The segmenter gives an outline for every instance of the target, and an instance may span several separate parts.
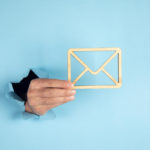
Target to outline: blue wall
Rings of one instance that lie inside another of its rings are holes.
[[[150,150],[150,86],[150,72],[149,68],[150,60],[150,51],[149,47],[150,39],[150,1],[148,0],[69,0],[0,0],[0,94],[0,150],[41,150],[45,149],[58,150],[62,149],[67,150]],[[16,110],[21,109],[18,104],[13,101],[7,99],[4,95],[7,83],[13,80],[21,79],[29,68],[44,68],[53,77],[61,79],[67,79],[67,52],[69,48],[77,48],[80,47],[121,47],[123,59],[123,85],[121,89],[81,90],[77,90],[76,100],[58,107],[53,110],[56,114],[56,118],[52,120],[42,120],[36,121],[17,118]]]

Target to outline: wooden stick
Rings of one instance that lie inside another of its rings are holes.
[[[102,71],[115,83],[117,86],[118,82],[107,72],[104,68]]]
[[[73,85],[74,84],[86,73],[88,69],[86,68],[77,78],[73,81]]]

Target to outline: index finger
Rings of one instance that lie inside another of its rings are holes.
[[[54,79],[41,78],[39,79],[35,79],[31,81],[31,88],[73,88],[73,83],[69,82],[71,81],[64,80]]]

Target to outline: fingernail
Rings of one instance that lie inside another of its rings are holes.
[[[68,83],[68,87],[71,88],[75,87],[74,86],[74,84],[72,83]]]
[[[75,94],[76,92],[76,90],[72,90],[72,94]]]
[[[74,96],[70,96],[69,98],[70,100],[74,100],[75,97]]]
[[[77,92],[75,90],[71,90],[70,89],[69,94],[73,95]]]

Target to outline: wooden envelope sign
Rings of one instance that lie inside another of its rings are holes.
[[[85,67],[83,68],[85,68],[77,78],[73,81],[72,81],[74,85],[74,89],[88,89],[105,88],[119,88],[121,86],[122,82],[122,73],[121,68],[122,70],[121,63],[121,49],[119,48],[72,48],[68,50],[68,80],[71,81],[71,55]],[[87,65],[88,64],[86,64],[73,52],[81,52],[84,51],[114,51],[113,55],[109,57],[105,63],[104,61],[104,64],[96,71],[95,72],[90,69]],[[77,82],[88,70],[92,75],[96,75],[102,71],[103,72],[116,84],[110,85],[81,85],[77,86],[75,85]],[[118,81],[115,80],[105,69],[105,67],[117,54],[118,56]]]

